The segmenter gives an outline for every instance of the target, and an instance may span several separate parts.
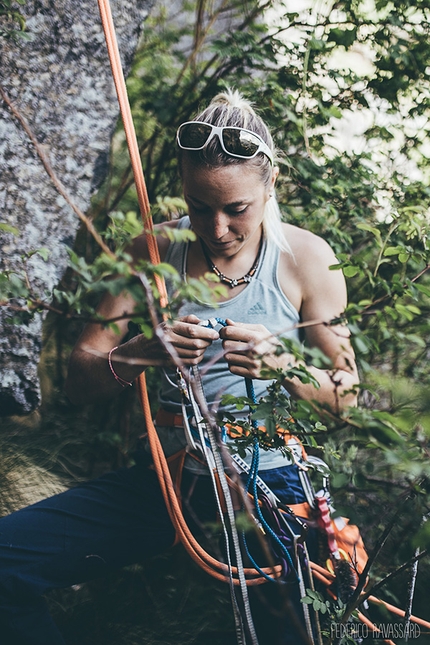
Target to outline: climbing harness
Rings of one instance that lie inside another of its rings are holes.
[[[331,519],[329,513],[329,500],[325,494],[315,497],[306,470],[318,464],[309,457],[306,462],[296,457],[302,484],[308,500],[308,505],[298,505],[297,512],[281,503],[258,475],[259,447],[255,437],[252,462],[250,466],[237,455],[232,455],[229,461],[236,473],[227,473],[223,459],[226,449],[205,402],[203,387],[198,369],[192,367],[188,381],[180,371],[178,383],[183,398],[182,415],[176,421],[184,429],[189,451],[201,450],[208,465],[225,539],[226,563],[221,562],[205,551],[193,535],[185,521],[178,494],[178,480],[172,476],[174,458],[166,459],[152,417],[144,373],[137,379],[138,388],[154,465],[167,510],[179,540],[197,564],[216,579],[228,582],[230,587],[238,645],[259,645],[250,610],[247,587],[267,583],[282,584],[289,575],[299,582],[301,596],[305,595],[306,585],[313,590],[315,580],[323,584],[333,598],[339,593],[336,583],[340,560],[347,562],[349,569],[358,574],[363,570],[367,557],[357,528],[345,523],[342,531]],[[140,210],[143,221],[150,260],[153,265],[159,264],[160,260],[131,112],[128,99],[109,0],[98,0],[99,8],[133,171]],[[270,537],[278,562],[261,568],[250,553],[243,535],[236,528],[233,494],[238,473],[246,475],[246,482],[240,504],[242,509],[248,509],[248,495],[253,501],[253,512],[248,514],[253,518],[258,531],[263,531]],[[305,542],[306,523],[298,517],[311,517],[315,513],[319,516],[320,529],[327,535],[328,559],[325,567],[310,561]],[[312,616],[308,606],[304,604],[304,616],[309,642],[322,645],[317,611]],[[160,303],[163,308],[167,306],[167,292],[163,279],[155,274],[154,278],[160,295]],[[370,595],[369,601],[383,606],[397,615],[404,616],[403,611]],[[375,631],[379,631],[362,612],[358,612],[359,619]],[[429,629],[430,623],[410,615],[410,620]],[[246,555],[252,566],[243,566],[241,545]],[[252,381],[247,381],[248,396],[253,399]],[[187,410],[191,406],[195,423],[189,421]],[[204,324],[224,324],[218,318]],[[175,461],[182,466],[185,454]],[[293,524],[297,529],[297,534],[292,528]]]

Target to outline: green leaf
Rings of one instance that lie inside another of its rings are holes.
[[[429,297],[430,297],[430,287],[427,286],[422,284],[416,283],[415,283],[414,287],[422,293]]]
[[[154,330],[153,327],[147,324],[140,322],[139,323],[139,329],[142,334],[147,338],[149,339],[153,338],[154,334]]]
[[[269,416],[270,417],[266,417],[265,425],[267,433],[270,439],[274,439],[273,438],[276,434],[276,425],[273,419],[273,417]]]
[[[191,241],[196,241],[196,234],[190,229],[179,229],[175,228],[165,227],[161,234],[169,239],[169,241],[178,243],[182,242]]]
[[[15,227],[5,223],[0,223],[0,231],[3,231],[7,233],[11,233],[12,235],[19,236],[20,234],[20,230]]]
[[[400,303],[396,302],[394,306],[396,311],[397,311],[408,320],[412,321],[414,317],[413,311],[412,313],[409,308],[406,306]]]
[[[357,336],[353,336],[351,340],[354,346],[357,351],[358,352],[362,354],[367,354],[369,351],[369,343],[367,339],[363,336],[361,335],[355,335]]]
[[[360,268],[356,266],[349,265],[344,267],[343,268],[343,272],[346,277],[353,277],[359,273],[360,272]]]
[[[389,256],[398,255],[403,251],[403,247],[402,247],[396,246],[398,247],[387,247],[384,251],[383,255],[385,256]]]
[[[47,261],[51,252],[49,249],[43,247],[36,250],[34,253],[40,255],[45,262]]]
[[[311,604],[313,603],[313,599],[310,597],[306,596],[300,599],[303,604]]]
[[[406,307],[408,310],[414,314],[419,315],[421,314],[421,310],[416,306],[411,304],[406,305]]]
[[[382,247],[382,239],[380,231],[375,227],[370,224],[364,222],[360,222],[356,225],[358,229],[367,231],[372,233],[376,239],[380,247],[381,245]]]

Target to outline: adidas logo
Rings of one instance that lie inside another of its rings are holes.
[[[265,308],[258,302],[247,311],[248,315],[266,315],[267,313]]]

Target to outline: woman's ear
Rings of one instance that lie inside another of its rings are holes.
[[[269,187],[268,193],[268,197],[269,199],[273,196],[274,192],[274,188],[275,186],[276,180],[279,174],[279,167],[275,166],[272,171],[272,175]]]

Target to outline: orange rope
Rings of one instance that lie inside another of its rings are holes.
[[[119,50],[110,5],[109,0],[98,0],[99,8],[106,41],[107,48],[119,104],[132,166],[141,216],[144,224],[149,254],[152,264],[156,265],[160,263],[159,251],[154,232],[153,222],[150,213],[150,206],[144,177],[141,162],[139,150],[122,68]],[[167,304],[167,294],[164,282],[159,276],[154,276],[160,295],[160,303],[164,308]]]
[[[374,604],[380,604],[384,606],[387,610],[396,615],[400,616],[404,618],[405,616],[405,611],[399,608],[398,607],[380,599],[372,595],[368,597],[368,600]],[[412,623],[413,622],[430,630],[430,622],[418,617],[411,615],[410,619]]]
[[[357,614],[360,621],[368,627],[372,629],[372,632],[381,633],[381,630],[369,619],[361,612],[357,610]],[[382,643],[383,642],[389,645],[396,645],[392,640],[388,639],[383,639]]]
[[[167,461],[154,425],[152,421],[147,426],[148,435],[156,471],[159,476],[160,483],[172,523],[187,551],[202,569],[219,580],[228,581],[227,573],[229,569],[226,564],[218,561],[205,551],[197,541],[191,532],[184,518],[169,471]],[[146,416],[150,410],[150,406],[144,375],[139,380],[139,390],[142,406]],[[251,576],[246,583],[250,585],[257,585],[266,582],[265,578],[259,576],[255,569],[245,568],[245,576]],[[265,573],[279,576],[282,567],[278,566],[273,570],[269,568],[263,569]],[[237,568],[233,566],[232,571],[233,575],[237,574]],[[239,584],[239,580],[234,577],[233,584]]]

